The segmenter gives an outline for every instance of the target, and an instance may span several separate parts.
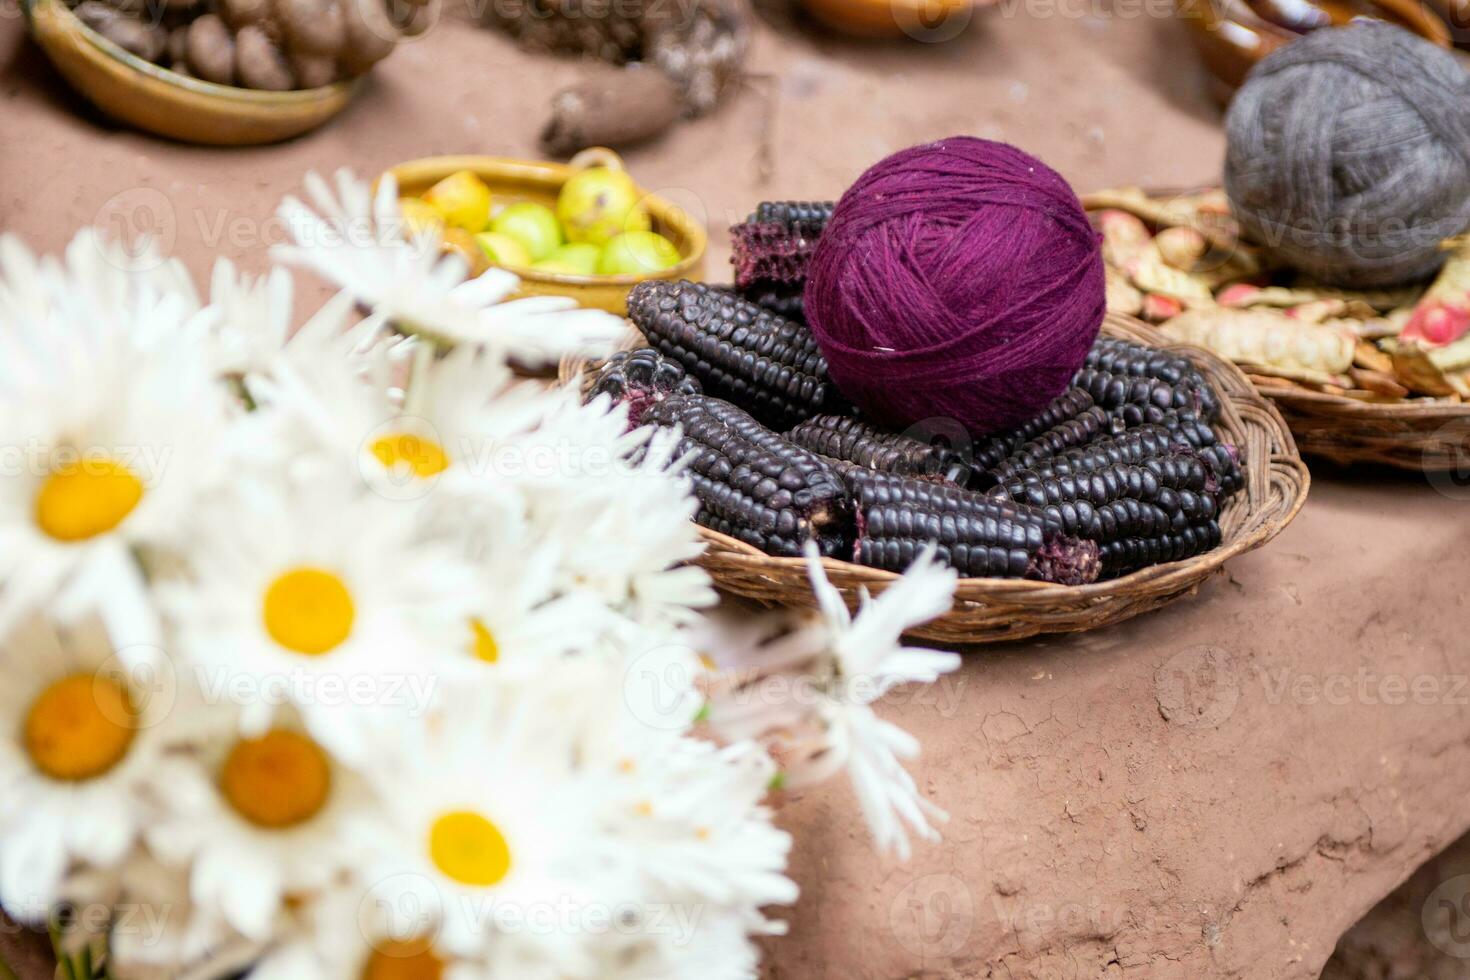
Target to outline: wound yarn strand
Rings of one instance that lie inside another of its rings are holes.
[[[1015,147],[987,140],[959,137],[901,151],[872,168],[843,196],[813,256],[805,297],[808,321],[838,387],[871,416],[895,426],[937,417],[956,418],[975,436],[984,435],[1029,420],[1068,385],[1099,331],[1105,308],[1104,272],[1096,235],[1072,188],[1054,170]]]

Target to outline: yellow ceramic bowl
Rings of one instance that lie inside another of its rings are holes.
[[[804,6],[820,21],[842,32],[862,37],[901,37],[906,35],[920,40],[936,36],[947,36],[952,28],[965,26],[976,4],[975,0],[804,0]]]
[[[497,204],[532,201],[553,207],[564,183],[580,170],[595,166],[623,169],[622,159],[611,150],[596,148],[580,152],[569,164],[480,156],[445,156],[407,162],[389,169],[399,185],[399,195],[416,197],[448,175],[465,169],[477,174],[490,188]],[[643,198],[656,231],[673,241],[682,258],[677,266],[652,275],[582,276],[515,268],[522,283],[521,296],[562,295],[574,298],[584,307],[598,308],[625,316],[628,291],[644,279],[702,279],[707,241],[707,230],[685,210],[657,194],[647,194]]]
[[[226,146],[270,143],[293,137],[321,125],[349,104],[357,86],[356,80],[320,88],[285,92],[270,92],[219,85],[181,75],[129,53],[82,23],[61,0],[22,0],[34,36],[63,76],[84,96],[109,115],[144,130],[185,142]]]

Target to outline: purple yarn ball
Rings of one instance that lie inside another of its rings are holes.
[[[1068,386],[1099,332],[1105,310],[1105,279],[1099,241],[1074,191],[1060,175],[1027,153],[1006,144],[959,136],[902,151],[875,165],[843,196],[815,251],[805,292],[806,316],[835,383],[849,399],[874,418],[897,428],[936,418],[954,419],[977,437],[1030,420]]]

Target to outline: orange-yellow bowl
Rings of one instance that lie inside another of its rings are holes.
[[[111,116],[143,130],[185,142],[225,146],[263,144],[287,139],[318,127],[347,106],[357,89],[357,79],[324,87],[284,92],[271,92],[215,84],[176,73],[131,54],[81,22],[61,0],[22,0],[32,34],[58,70],[78,92]]]
[[[482,156],[445,156],[410,161],[390,168],[402,196],[416,197],[443,178],[464,169],[474,173],[488,185],[497,204],[533,201],[553,208],[561,188],[571,176],[588,167],[601,166],[623,169],[623,162],[611,149],[595,148],[577,155],[569,164]],[[671,240],[678,249],[682,260],[672,268],[648,275],[584,276],[517,268],[513,270],[521,279],[521,296],[560,295],[576,298],[580,305],[625,315],[629,290],[645,279],[702,279],[708,236],[702,224],[685,210],[661,195],[644,193],[643,202],[653,220],[653,229]]]
[[[841,32],[864,37],[896,37],[909,36],[921,40],[950,35],[955,29],[964,27],[978,4],[973,0],[803,0],[806,9],[820,21]]]

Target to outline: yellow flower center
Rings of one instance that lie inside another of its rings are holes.
[[[279,575],[268,588],[263,601],[263,620],[268,633],[278,644],[296,653],[315,656],[327,653],[347,639],[351,632],[355,617],[355,608],[351,593],[338,576],[321,568],[300,567]]]
[[[486,887],[496,885],[508,875],[512,862],[509,846],[500,829],[486,817],[471,811],[456,811],[441,815],[431,826],[429,846],[431,858],[435,866],[449,878],[464,885]]]
[[[273,729],[259,738],[238,740],[225,762],[220,777],[221,789],[227,801],[247,821],[266,829],[285,829],[307,821],[318,813],[327,801],[331,785],[330,767],[323,751],[309,738],[289,730]]]
[[[24,747],[32,762],[42,773],[56,780],[79,781],[94,778],[112,769],[126,754],[135,732],[136,712],[128,693],[122,685],[111,679],[90,674],[73,674],[51,684],[33,701],[25,720],[23,730]]]
[[[488,663],[494,663],[498,662],[500,655],[498,644],[493,634],[479,618],[473,618],[471,622],[473,637],[473,653],[479,659]]]
[[[449,459],[443,448],[433,440],[406,432],[392,432],[375,439],[369,448],[372,454],[387,468],[405,467],[417,477],[426,479],[438,475],[449,467]]]
[[[445,963],[433,950],[428,939],[420,938],[404,941],[389,941],[377,943],[364,969],[362,980],[441,980],[445,969]]]
[[[35,521],[43,532],[57,540],[67,542],[82,541],[113,530],[134,510],[144,494],[143,482],[123,462],[107,459],[90,459],[65,464],[52,471],[46,478],[35,499]]]

